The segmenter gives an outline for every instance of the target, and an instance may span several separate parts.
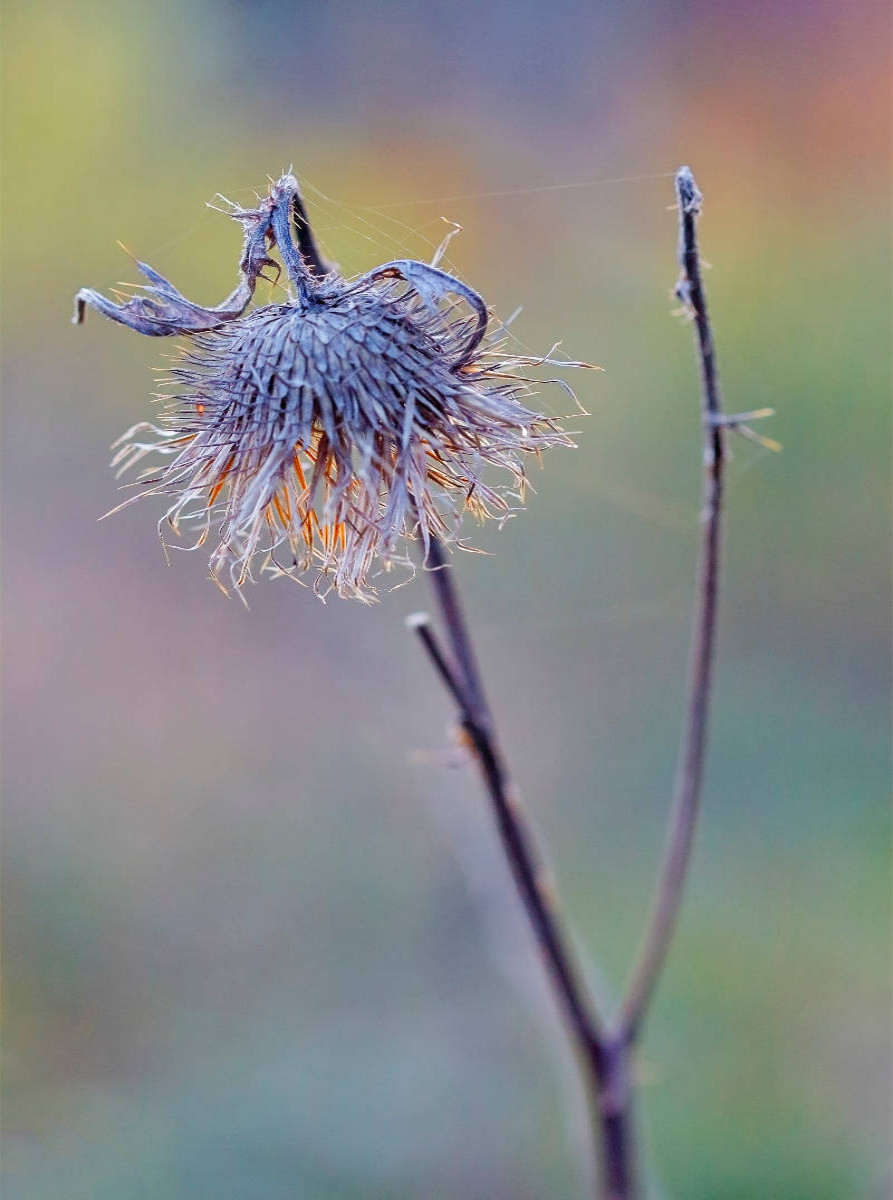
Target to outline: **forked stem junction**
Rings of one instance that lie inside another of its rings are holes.
[[[719,580],[721,519],[727,431],[742,429],[741,420],[769,414],[761,411],[730,418],[723,416],[714,344],[701,273],[697,234],[702,198],[689,167],[681,167],[674,176],[679,219],[679,278],[675,292],[694,324],[700,379],[703,452],[702,519],[688,690],[677,773],[662,862],[643,942],[617,1016],[609,1023],[599,1015],[558,918],[551,887],[545,887],[542,861],[508,772],[461,605],[453,569],[439,540],[431,537],[426,565],[448,646],[442,646],[428,616],[418,613],[408,619],[459,711],[461,724],[482,776],[509,864],[576,1050],[590,1106],[599,1168],[598,1196],[605,1200],[632,1200],[640,1194],[632,1127],[633,1055],[675,928],[690,861],[702,789],[715,647]]]

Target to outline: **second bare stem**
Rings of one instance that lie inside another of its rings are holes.
[[[679,221],[680,277],[675,291],[694,323],[700,371],[704,466],[702,493],[702,522],[688,691],[678,767],[663,859],[642,945],[617,1019],[608,1026],[599,1018],[561,926],[530,829],[509,776],[446,554],[438,538],[429,537],[427,565],[449,648],[442,647],[426,615],[410,619],[438,673],[459,707],[464,731],[484,779],[505,852],[573,1040],[586,1085],[600,1164],[601,1200],[634,1200],[637,1191],[632,1112],[633,1094],[632,1055],[675,929],[692,851],[703,780],[716,634],[726,430],[733,419],[723,417],[713,340],[701,275],[696,226],[703,200],[689,168],[683,166],[675,176]]]

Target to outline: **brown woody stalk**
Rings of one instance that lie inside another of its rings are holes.
[[[628,1124],[618,1117],[625,1106],[615,1103],[624,1067],[623,1047],[617,1056],[597,1013],[558,917],[553,893],[517,793],[509,777],[493,716],[485,695],[455,583],[455,577],[440,541],[432,538],[427,563],[434,593],[450,646],[450,655],[442,648],[426,614],[415,614],[409,619],[447,689],[458,705],[462,726],[480,770],[493,810],[504,851],[564,1016],[586,1086],[593,1128],[600,1146],[603,1169],[617,1184],[627,1179],[630,1156]],[[620,1198],[634,1194],[624,1186],[623,1190],[612,1189],[603,1194]]]
[[[600,1167],[598,1195],[605,1200],[632,1200],[639,1194],[632,1131],[632,1055],[674,931],[690,860],[702,786],[715,643],[726,430],[735,420],[723,417],[712,334],[701,276],[696,230],[702,199],[689,167],[676,172],[675,183],[679,214],[679,255],[681,272],[676,292],[694,322],[700,371],[704,464],[702,525],[688,699],[672,807],[660,873],[642,947],[617,1019],[609,1024],[600,1019],[557,916],[552,890],[544,885],[543,867],[506,765],[459,600],[455,576],[439,540],[431,538],[427,566],[450,651],[443,649],[425,613],[409,619],[447,690],[458,705],[461,722],[483,778],[506,855],[574,1045],[589,1100]]]
[[[680,221],[679,251],[681,272],[675,293],[693,319],[700,371],[704,466],[702,488],[701,541],[697,575],[697,600],[691,649],[688,696],[669,826],[661,869],[646,933],[621,1010],[621,1029],[627,1040],[634,1040],[652,995],[675,928],[690,859],[701,797],[716,634],[719,583],[721,528],[727,419],[723,417],[713,337],[701,275],[696,223],[702,207],[702,197],[689,167],[680,168],[675,178]]]

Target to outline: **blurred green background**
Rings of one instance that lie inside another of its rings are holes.
[[[208,584],[201,555],[162,557],[151,501],[97,525],[117,500],[107,446],[150,412],[151,372],[168,348],[92,317],[80,331],[68,324],[74,290],[133,277],[117,238],[202,303],[217,302],[234,282],[240,230],[204,204],[218,192],[243,203],[293,161],[326,252],[350,274],[396,256],[429,257],[450,218],[463,224],[449,261],[512,325],[523,344],[600,362],[606,373],[580,377],[579,451],[548,453],[527,512],[458,564],[507,749],[558,878],[565,908],[605,1002],[616,996],[641,928],[668,808],[686,658],[699,478],[698,400],[690,331],[671,311],[676,265],[671,171],[690,162],[706,197],[702,237],[728,409],[776,406],[780,456],[739,440],[731,474],[719,669],[704,817],[682,919],[642,1052],[640,1122],[657,1195],[699,1199],[884,1197],[890,1192],[889,515],[890,492],[889,7],[881,2],[507,3],[49,3],[6,0],[3,33],[5,716],[4,732],[5,1200],[424,1196],[523,1199],[581,1194],[587,1141],[573,1067],[473,774],[448,767],[452,713],[402,620],[429,602],[423,578],[368,609],[276,581],[252,589],[250,613]]]

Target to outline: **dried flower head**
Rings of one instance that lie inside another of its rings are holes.
[[[82,322],[86,305],[148,336],[185,335],[188,340],[168,382],[173,388],[158,423],[138,423],[121,438],[113,463],[122,473],[153,453],[166,457],[163,466],[140,477],[141,493],[173,497],[158,527],[196,530],[195,548],[217,531],[209,568],[216,581],[241,587],[257,568],[295,577],[315,567],[318,590],[334,586],[341,595],[372,598],[372,566],[408,562],[403,542],[416,537],[457,541],[461,513],[503,520],[524,497],[524,456],[549,446],[573,444],[559,425],[520,402],[531,390],[523,367],[555,361],[504,354],[500,344],[486,337],[489,313],[480,295],[436,266],[410,260],[392,261],[351,282],[327,269],[316,248],[294,176],[284,174],[255,209],[229,208],[245,231],[239,285],[219,306],[205,309],[191,302],[146,264],[136,263],[149,282],[119,305],[88,288],[77,293],[75,321]],[[276,247],[293,289],[287,301],[246,312],[260,278],[279,278],[280,268],[267,252]],[[502,483],[492,479],[491,466],[504,472]]]

